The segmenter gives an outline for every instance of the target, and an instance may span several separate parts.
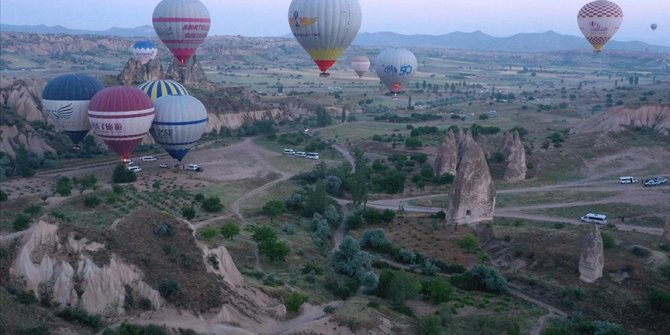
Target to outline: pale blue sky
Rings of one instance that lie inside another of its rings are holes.
[[[469,32],[479,30],[494,36],[507,36],[522,32],[540,32],[552,30],[565,34],[581,36],[576,24],[576,15],[580,7],[589,1],[582,0],[360,0],[363,11],[363,24],[360,32],[391,31],[406,34],[440,34],[456,31]],[[58,25],[78,29],[104,30],[112,26],[129,27],[151,24],[151,15],[158,0],[0,0],[0,22],[10,24],[35,24]],[[287,9],[291,0],[200,0],[209,8],[212,19],[212,35],[278,36],[290,33],[287,21]],[[670,46],[670,0],[616,0],[623,9],[625,17],[622,27],[614,39],[619,40],[637,40]],[[655,21],[660,27],[653,33],[648,26]]]

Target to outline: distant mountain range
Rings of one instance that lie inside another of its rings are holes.
[[[550,52],[591,48],[584,38],[568,35],[564,35],[551,31],[540,33],[521,33],[508,37],[495,37],[479,31],[469,33],[456,32],[440,35],[404,35],[392,32],[360,33],[354,41],[353,45],[385,47],[395,46],[400,47],[431,47],[488,51],[531,52]],[[107,30],[99,31],[70,29],[62,26],[53,26],[39,25],[35,26],[0,24],[0,32],[21,32],[45,34],[94,35],[128,37],[156,37],[153,26],[147,25],[132,28],[123,28],[113,27]],[[654,52],[670,52],[670,47],[655,45],[637,41],[622,42],[618,41],[610,41],[607,45],[608,50],[641,51],[647,49]],[[292,37],[292,35],[286,35],[283,37]]]

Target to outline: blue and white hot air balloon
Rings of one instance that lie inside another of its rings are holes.
[[[181,162],[190,149],[198,142],[202,135],[208,122],[207,110],[203,104],[197,99],[188,95],[168,95],[159,98],[154,102],[156,113],[150,132],[155,141],[159,144],[167,151],[169,155]]]
[[[49,81],[43,91],[42,96],[43,111],[51,123],[63,129],[64,133],[69,137],[76,146],[88,133],[91,128],[87,113],[90,101],[95,94],[104,88],[100,81],[92,77],[79,74],[66,74],[57,77]]]
[[[132,47],[132,51],[137,60],[144,64],[145,64],[154,59],[157,55],[158,50],[156,45],[154,42],[147,40],[141,40],[134,43]]]
[[[152,100],[153,101],[163,96],[172,95],[189,95],[186,89],[183,85],[176,81],[170,80],[150,80],[139,85],[138,88],[143,91],[147,93]]]

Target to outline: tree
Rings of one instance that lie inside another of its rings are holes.
[[[353,177],[349,184],[349,188],[352,194],[352,198],[354,205],[359,205],[363,204],[364,206],[367,202],[368,190],[369,172],[365,162],[364,154],[359,150],[354,151],[355,163],[355,169]]]
[[[309,188],[306,200],[305,205],[307,211],[306,215],[311,216],[315,213],[323,214],[325,211],[329,203],[329,199],[326,192],[326,188],[324,183],[322,179],[319,179],[316,183],[313,190]]]
[[[416,298],[421,289],[421,284],[417,281],[409,274],[403,271],[395,272],[393,277],[389,284],[389,287],[387,293],[387,298],[393,302],[397,306],[403,305],[406,300]]]
[[[269,258],[271,262],[280,261],[284,261],[286,257],[290,252],[290,248],[286,242],[282,240],[274,239],[262,241],[259,245],[259,250],[261,254]]]
[[[423,145],[422,141],[415,137],[408,137],[405,141],[405,146],[409,149],[415,149],[423,146]]]
[[[266,203],[262,209],[263,213],[271,218],[271,224],[272,222],[275,217],[283,215],[286,211],[286,206],[284,202],[276,200],[271,200],[267,202]]]
[[[274,229],[266,225],[262,225],[262,226],[257,227],[254,231],[252,235],[253,240],[257,242],[258,243],[260,243],[267,240],[273,240],[277,239],[277,235]]]
[[[332,175],[328,175],[324,180],[326,192],[331,195],[336,196],[340,196],[342,193],[342,183],[341,179],[336,176]]]
[[[446,302],[450,300],[453,290],[452,286],[448,282],[440,278],[436,278],[429,281],[423,283],[421,291],[426,297],[429,300],[433,303],[438,304]]]
[[[202,208],[206,211],[211,213],[215,212],[219,212],[223,210],[223,206],[219,198],[215,196],[205,198],[202,202]]]
[[[331,259],[334,271],[345,275],[355,279],[360,283],[368,290],[372,290],[376,288],[377,284],[377,278],[371,270],[372,264],[372,257],[366,252],[361,250],[359,243],[355,238],[347,235],[341,244],[339,249],[332,254]]]
[[[182,215],[185,219],[190,220],[191,220],[194,218],[195,218],[196,213],[194,208],[191,206],[187,206],[189,207],[183,207],[182,210]]]
[[[212,227],[206,227],[201,230],[201,235],[204,239],[209,240],[215,237],[217,233],[217,232],[216,228]]]
[[[238,225],[234,223],[225,223],[221,228],[221,233],[223,237],[227,239],[231,239],[240,234],[240,229]]]
[[[56,193],[62,196],[68,196],[71,194],[72,186],[70,182],[70,179],[66,177],[63,177],[59,178],[55,186],[55,193]]]
[[[331,125],[333,121],[331,116],[329,112],[322,106],[320,105],[316,107],[316,122],[318,127],[325,127]]]
[[[297,292],[292,292],[285,297],[284,305],[286,306],[286,310],[290,313],[297,313],[305,302],[309,299],[307,296],[301,293]]]
[[[113,171],[112,180],[113,183],[131,183],[135,181],[136,181],[137,177],[135,173],[127,169],[125,165],[123,164],[118,164]]]
[[[16,173],[23,177],[30,177],[35,174],[33,170],[33,165],[31,161],[30,156],[28,151],[24,145],[20,145],[16,152],[15,161]]]

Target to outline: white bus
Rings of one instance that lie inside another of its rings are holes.
[[[311,152],[307,152],[306,154],[306,158],[315,160],[319,160],[319,153]]]
[[[600,214],[588,213],[579,219],[583,222],[590,222],[598,224],[605,225],[607,224],[607,219],[606,215],[602,214]]]
[[[620,177],[620,183],[623,184],[630,184],[637,183],[638,180],[631,176],[623,176],[625,177]]]

